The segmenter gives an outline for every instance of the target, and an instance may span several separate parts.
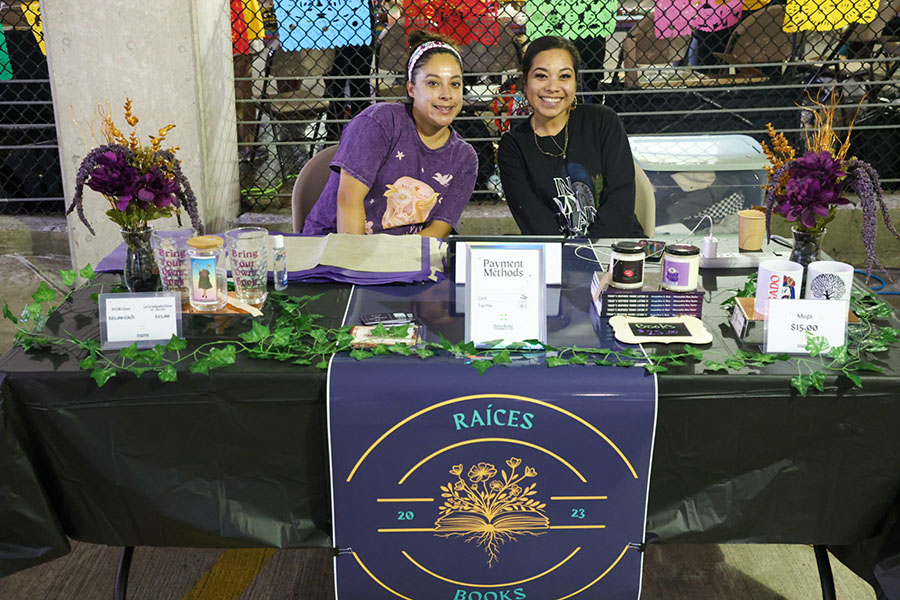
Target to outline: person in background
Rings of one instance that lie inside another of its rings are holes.
[[[503,135],[499,143],[498,160],[503,188],[509,208],[523,234],[564,235],[584,238],[645,237],[635,214],[634,164],[626,133],[616,113],[604,105],[580,105],[575,95],[580,63],[578,52],[573,43],[564,37],[545,36],[530,42],[522,63],[523,90],[532,110],[531,116]]]
[[[303,232],[309,234],[343,233],[366,234],[378,233],[409,234],[446,238],[456,227],[460,216],[473,191],[478,164],[475,152],[450,126],[462,107],[463,72],[460,54],[446,37],[423,31],[413,31],[408,38],[412,49],[407,68],[407,91],[411,103],[381,103],[368,107],[348,123],[341,137],[338,150],[331,163],[332,173],[321,196],[306,219]]]

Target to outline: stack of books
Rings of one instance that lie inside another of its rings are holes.
[[[702,318],[702,309],[705,292],[699,289],[692,292],[671,292],[660,288],[660,272],[646,272],[643,287],[639,289],[623,290],[609,286],[609,272],[594,272],[591,284],[592,299],[599,315],[604,316],[624,315],[642,317],[666,317],[684,315]]]

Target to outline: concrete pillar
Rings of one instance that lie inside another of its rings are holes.
[[[137,128],[143,142],[168,123],[176,123],[162,147],[179,146],[178,157],[196,195],[207,232],[221,232],[239,212],[239,202],[236,125],[231,40],[231,17],[229,0],[157,0],[153,2],[42,0],[41,6],[67,205],[74,195],[76,172],[86,151],[102,143],[97,107],[109,103],[116,126],[127,135],[131,128],[124,120],[122,106],[127,96],[133,100],[133,113],[140,118]],[[85,187],[84,199],[85,213],[98,235],[92,237],[74,212],[68,217],[73,264],[77,267],[96,263],[122,241],[116,225],[104,214],[109,206],[102,196]],[[167,225],[169,221],[154,221],[154,225]]]

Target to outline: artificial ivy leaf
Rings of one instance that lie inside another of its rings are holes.
[[[244,341],[248,343],[257,343],[267,338],[271,335],[268,327],[256,321],[252,321],[251,330],[240,334],[239,337]]]
[[[67,286],[74,286],[76,281],[76,274],[74,270],[62,270],[58,270],[62,283]]]
[[[96,359],[93,353],[88,356],[82,359],[79,363],[79,367],[84,370],[93,369],[96,363]]]
[[[613,351],[613,350],[606,348],[593,348],[595,349],[590,349],[590,353],[597,354],[606,356],[614,352]]]
[[[684,347],[684,352],[692,356],[695,360],[699,361],[703,359],[703,352],[697,348],[687,343]]]
[[[145,372],[152,370],[151,368],[147,367],[133,367],[128,370],[131,372],[138,378],[142,376]]]
[[[807,375],[798,375],[791,378],[790,382],[792,387],[798,390],[802,397],[806,397],[808,389],[810,385],[810,377]]]
[[[328,365],[328,360],[324,359],[314,365],[316,369],[317,368],[322,370],[327,369]]]
[[[208,375],[209,371],[209,362],[207,358],[203,358],[196,361],[190,365],[189,370],[191,373],[204,374]]]
[[[389,333],[386,327],[382,323],[378,323],[371,331],[371,336],[376,337],[388,337]]]
[[[734,358],[729,358],[725,360],[725,365],[726,367],[734,370],[738,370],[742,369],[745,365],[745,361],[740,359]]]
[[[883,369],[874,365],[870,363],[861,362],[856,365],[856,370],[869,371],[881,373],[883,372]]]
[[[821,371],[815,371],[810,374],[810,381],[811,385],[821,392],[824,391],[825,373]]]
[[[350,357],[355,358],[353,359],[360,360],[365,359],[374,356],[372,352],[359,348],[353,350],[349,353]]]
[[[726,366],[718,362],[710,360],[706,360],[703,364],[710,370],[715,371],[727,370]]]
[[[444,334],[440,334],[440,343],[441,347],[445,350],[452,351],[453,344],[442,335]]]
[[[288,346],[292,340],[294,332],[292,328],[284,327],[276,328],[272,336],[272,344],[279,347]]]
[[[615,364],[611,361],[604,359],[596,359],[595,361],[594,359],[594,364],[600,366],[611,366]]]
[[[567,365],[569,364],[569,360],[554,356],[548,356],[546,359],[546,363],[548,367],[555,367]]]
[[[888,350],[887,346],[881,343],[876,341],[872,341],[865,345],[865,351],[872,353],[876,353],[883,352]]]
[[[335,342],[342,348],[346,348],[351,344],[353,340],[353,336],[348,332],[344,331],[340,331],[335,337]]]
[[[627,348],[621,352],[622,356],[633,358],[643,358],[644,354],[640,351],[636,349],[632,348]]]
[[[492,361],[486,360],[475,360],[470,364],[478,371],[479,375],[483,375],[487,370],[493,366]]]
[[[859,374],[849,371],[844,370],[843,374],[854,383],[855,386],[861,388],[862,386],[862,380]]]
[[[477,353],[475,343],[470,341],[471,342],[461,343],[459,345],[460,352],[465,355],[473,355]]]
[[[511,356],[509,350],[504,349],[496,354],[493,358],[493,362],[495,365],[498,364],[511,363]]]
[[[900,330],[894,329],[890,327],[886,327],[881,329],[880,336],[880,341],[885,344],[889,344],[894,343],[900,341]]]
[[[811,357],[816,357],[825,352],[829,347],[828,341],[825,337],[812,335],[810,332],[806,332],[807,342],[806,341],[805,349],[809,351]]]
[[[668,366],[683,366],[686,364],[683,360],[676,358],[672,358],[667,361]]]
[[[513,342],[506,345],[506,349],[513,351],[522,349],[527,347],[525,343],[521,342]]]
[[[328,331],[324,329],[320,328],[312,328],[308,333],[309,336],[314,339],[317,343],[322,344],[328,344]]]
[[[536,339],[528,339],[523,341],[525,345],[532,347],[536,347],[534,346],[541,347],[545,351],[551,352],[558,350],[554,347],[546,344]]]
[[[177,371],[174,365],[167,365],[166,367],[159,371],[158,376],[159,380],[164,383],[173,382],[177,380]]]
[[[570,364],[577,365],[587,365],[587,360],[581,355],[573,355],[569,360]]]
[[[311,364],[311,360],[303,358],[298,358],[293,361],[293,364],[304,365],[309,365]]]
[[[431,350],[425,347],[421,347],[416,349],[416,353],[421,359],[425,359],[430,357],[436,354]]]
[[[3,309],[2,313],[4,317],[13,323],[18,325],[18,320],[12,313],[7,303],[4,301]]]
[[[167,351],[179,351],[187,348],[187,341],[180,338],[174,333],[165,347]]]
[[[114,368],[108,367],[102,368],[98,367],[91,372],[91,376],[95,381],[97,383],[98,387],[102,387],[110,378],[116,375],[116,372]]]
[[[614,364],[619,367],[630,367],[635,366],[636,362],[632,360],[617,360],[619,361]]]
[[[165,346],[157,345],[150,349],[138,353],[136,357],[140,362],[150,365],[159,365],[162,361],[165,350]]]
[[[388,335],[391,337],[397,337],[402,338],[407,336],[409,331],[410,325],[408,324],[400,324],[402,325],[392,326],[388,331]]]
[[[119,350],[119,357],[126,359],[135,359],[138,355],[137,343],[136,342],[126,347]]]
[[[400,355],[407,356],[411,355],[413,351],[407,344],[399,343],[394,345],[390,346],[391,352],[395,353]]]
[[[99,299],[99,293],[93,293],[90,295],[90,299],[96,304],[98,303]]]
[[[90,264],[87,264],[78,272],[81,277],[88,280],[92,281],[96,279],[98,275],[94,270]]]
[[[49,287],[45,282],[41,281],[36,291],[32,295],[33,300],[37,303],[51,302],[56,299],[56,291]]]
[[[844,344],[840,346],[832,347],[829,351],[827,355],[839,364],[844,364],[850,359],[849,355],[848,348],[847,344]]]
[[[236,347],[230,344],[220,348],[212,348],[207,359],[209,365],[209,369],[219,368],[233,364],[236,358]]]
[[[656,373],[668,371],[668,368],[660,364],[651,364],[653,363],[644,365],[645,370],[650,373]]]

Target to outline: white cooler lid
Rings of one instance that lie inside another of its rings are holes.
[[[727,171],[760,170],[768,163],[759,142],[748,136],[735,134],[719,135],[651,136],[630,136],[629,140],[634,160],[646,171],[676,172],[681,171]]]

